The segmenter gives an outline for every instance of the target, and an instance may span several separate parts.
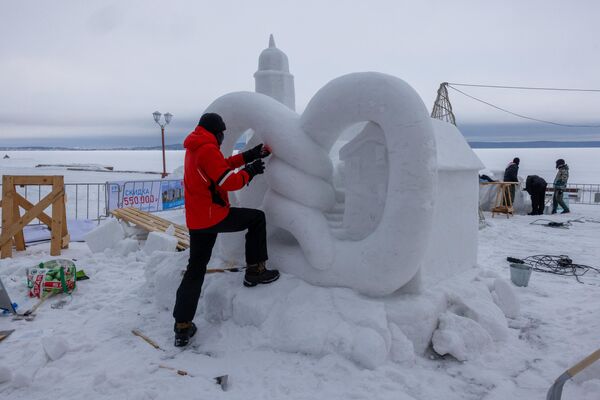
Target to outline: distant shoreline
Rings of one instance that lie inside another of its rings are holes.
[[[18,147],[0,147],[0,152],[5,151],[128,151],[137,150],[141,151],[160,150],[163,148],[159,146],[147,147],[124,147],[102,148],[79,148],[73,147],[31,146],[20,146]],[[174,145],[166,145],[165,148],[167,150],[185,150],[181,144],[176,144]]]
[[[600,141],[538,141],[516,142],[493,142],[471,141],[467,141],[471,147],[477,149],[482,148],[595,148],[600,147]]]
[[[484,141],[467,141],[471,148],[478,149],[523,148],[596,148],[600,147],[600,141],[506,141],[502,142]],[[81,151],[142,151],[161,150],[161,146],[143,147],[124,147],[102,148],[85,148],[38,146],[22,146],[18,147],[0,147],[0,151]],[[185,150],[181,144],[172,144],[166,146],[166,150]]]

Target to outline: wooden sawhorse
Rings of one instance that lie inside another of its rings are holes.
[[[510,215],[514,215],[513,200],[510,194],[510,189],[511,185],[519,186],[519,182],[481,182],[480,185],[493,185],[497,187],[497,190],[494,204],[491,210],[492,212],[492,218],[497,214],[506,214],[508,219]]]
[[[12,257],[12,251],[13,239],[17,251],[25,250],[25,243],[23,229],[29,222],[36,218],[48,226],[51,231],[51,238],[50,255],[55,256],[60,255],[61,249],[68,248],[70,239],[67,228],[65,204],[64,176],[13,176],[3,175],[2,180],[2,199],[0,204],[2,211],[2,230],[0,236],[0,258]],[[53,190],[34,205],[16,191],[16,187],[24,185],[51,185]],[[52,205],[52,217],[48,216],[43,210]],[[21,217],[19,207],[26,210],[25,214]]]

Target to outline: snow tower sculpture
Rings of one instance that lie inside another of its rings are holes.
[[[271,35],[269,47],[261,54],[255,87],[270,95],[248,92],[230,93],[215,100],[205,111],[220,113],[227,124],[227,133],[222,148],[224,154],[230,154],[237,139],[249,129],[254,133],[247,147],[262,141],[274,149],[263,177],[257,177],[251,186],[235,194],[236,205],[262,208],[268,217],[270,264],[316,285],[349,287],[367,295],[383,296],[401,289],[414,292],[476,264],[477,246],[477,171],[483,167],[455,126],[431,118],[419,95],[405,82],[393,76],[374,72],[354,73],[334,79],[317,92],[301,115],[294,112],[293,83],[285,54],[276,48]],[[335,166],[329,151],[343,133],[349,130],[360,132],[339,152],[342,162]],[[239,254],[244,242],[229,235],[227,246],[220,246],[222,259],[230,260]],[[286,84],[259,84],[259,80],[276,70],[277,65]]]

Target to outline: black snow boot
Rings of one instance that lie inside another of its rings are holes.
[[[181,323],[175,323],[174,329],[175,335],[175,341],[174,345],[177,347],[181,347],[186,346],[189,342],[190,338],[193,337],[197,330],[196,325],[192,322],[183,322]]]
[[[244,286],[248,287],[252,287],[261,284],[267,284],[276,281],[280,275],[278,270],[268,270],[265,265],[265,262],[260,262],[257,264],[247,266],[245,275],[244,280]]]

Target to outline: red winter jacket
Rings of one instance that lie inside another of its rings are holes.
[[[234,169],[244,166],[242,153],[225,159],[221,152],[217,141],[214,135],[199,125],[184,141],[184,147],[186,151],[184,165],[184,177],[186,220],[188,229],[200,229],[212,226],[220,222],[228,215],[230,206],[227,192],[241,189],[249,180],[249,174],[243,170],[236,173]]]

